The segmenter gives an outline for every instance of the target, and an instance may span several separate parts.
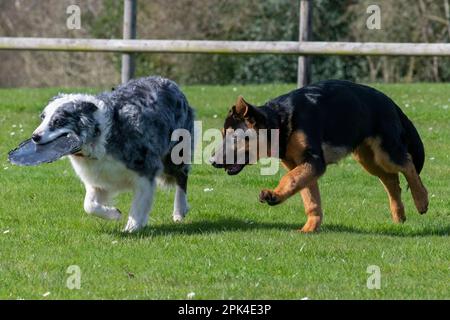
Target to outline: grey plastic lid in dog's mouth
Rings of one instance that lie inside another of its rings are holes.
[[[73,134],[67,134],[61,136],[50,142],[45,144],[36,144],[30,139],[23,142],[15,149],[9,152],[8,156],[8,160],[13,164],[21,166],[32,166],[44,163],[49,163],[57,160],[64,156],[75,153],[81,150],[82,142],[79,137]]]

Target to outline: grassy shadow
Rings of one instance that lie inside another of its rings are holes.
[[[272,223],[249,221],[239,219],[227,218],[214,220],[206,220],[183,223],[172,223],[157,225],[149,225],[139,232],[132,234],[124,233],[117,229],[110,231],[115,235],[123,237],[145,237],[164,236],[172,234],[188,235],[205,234],[240,231],[259,230],[281,230],[290,231],[298,229],[300,226],[299,224],[281,223]]]
[[[414,229],[410,226],[404,225],[397,225],[393,224],[390,226],[382,225],[384,226],[376,226],[370,229],[359,228],[352,226],[337,224],[324,224],[322,228],[322,232],[349,233],[365,235],[379,235],[399,237],[413,237],[436,236],[449,236],[450,232],[450,224],[445,225],[441,226],[427,226],[420,228]]]
[[[123,233],[118,229],[110,231],[114,235],[127,238],[128,237],[149,237],[173,235],[195,235],[202,234],[221,233],[239,231],[262,230],[280,230],[290,232],[298,230],[301,226],[300,224],[277,222],[263,222],[249,221],[231,218],[223,218],[225,219],[196,221],[187,223],[173,223],[157,225],[149,225],[139,232],[132,234]],[[409,226],[403,225],[404,226],[394,225],[386,227],[386,225],[369,229],[360,228],[341,224],[324,224],[319,234],[334,233],[348,233],[366,235],[378,235],[400,237],[435,236],[448,236],[450,233],[450,224],[437,227],[436,226],[413,229]]]

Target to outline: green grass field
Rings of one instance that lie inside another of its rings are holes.
[[[184,299],[193,291],[196,299],[361,299],[450,298],[450,158],[450,84],[415,84],[410,85],[375,85],[396,101],[417,126],[426,146],[427,156],[422,178],[430,193],[430,210],[422,217],[416,212],[404,178],[402,182],[407,221],[403,226],[391,223],[387,197],[379,181],[366,173],[351,157],[329,168],[320,182],[325,218],[321,233],[311,235],[295,232],[306,221],[299,195],[276,207],[260,204],[257,199],[260,189],[275,187],[283,171],[274,176],[260,176],[258,166],[248,167],[239,175],[232,177],[205,164],[194,166],[188,186],[191,211],[183,224],[174,224],[171,219],[173,190],[158,190],[148,228],[134,236],[120,233],[127,215],[119,222],[102,221],[83,212],[84,189],[66,160],[31,168],[14,167],[7,162],[7,152],[29,136],[39,122],[38,114],[50,97],[57,93],[59,89],[0,89],[0,299],[70,299],[91,298]],[[252,103],[259,103],[293,89],[294,85],[260,85],[256,86],[195,86],[183,88],[190,102],[197,110],[197,118],[203,121],[203,128],[220,127],[227,110],[239,93]],[[66,285],[67,267],[77,265],[81,270],[81,289],[69,290]],[[366,285],[369,265],[379,266],[381,273],[381,289],[369,290]],[[125,214],[130,206],[130,195],[122,195],[117,200],[117,205]]]

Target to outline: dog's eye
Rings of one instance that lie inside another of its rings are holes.
[[[40,115],[40,119],[43,120],[45,119],[45,113],[41,113]]]
[[[56,127],[61,127],[65,125],[66,124],[66,120],[65,122],[64,120],[60,118],[57,118],[53,120],[51,126]]]

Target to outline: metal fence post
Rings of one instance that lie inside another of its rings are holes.
[[[123,29],[123,39],[136,39],[136,20],[137,4],[137,0],[124,0],[124,6]],[[134,58],[132,53],[124,53],[122,56],[121,80],[123,84],[134,77],[135,65]]]
[[[300,46],[302,41],[311,41],[312,25],[312,0],[300,0],[299,28],[299,44]],[[298,87],[303,87],[311,82],[311,70],[310,57],[300,56],[298,59],[298,72],[297,83]]]

